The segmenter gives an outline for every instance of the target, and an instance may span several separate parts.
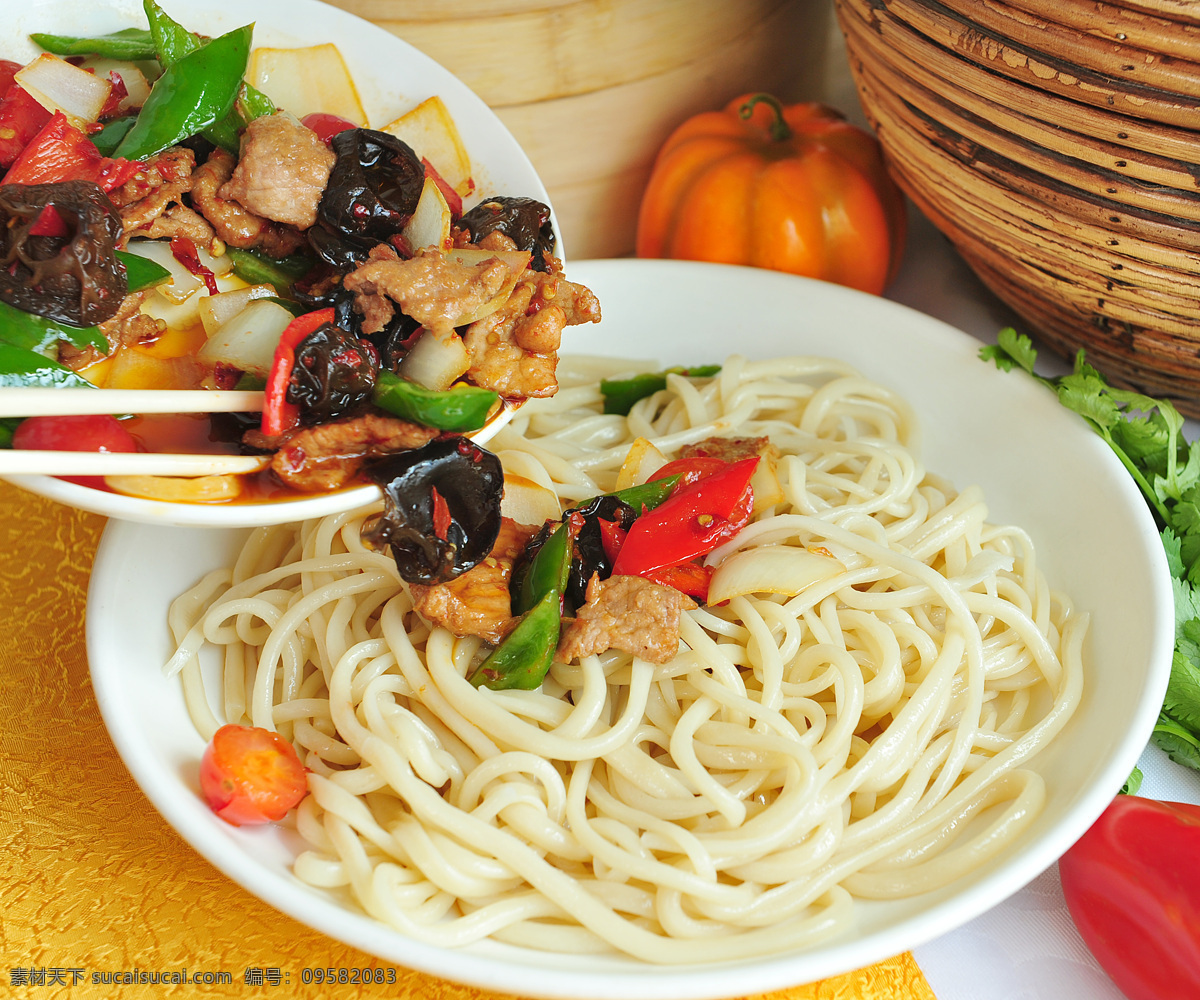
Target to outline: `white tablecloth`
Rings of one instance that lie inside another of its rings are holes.
[[[1074,926],[1063,899],[1057,868],[1053,866],[1002,904],[963,927],[914,950],[914,954],[938,1000],[1125,1000],[1086,948]],[[990,344],[998,330],[1006,325],[1022,326],[1013,313],[988,292],[948,244],[925,219],[914,215],[904,269],[886,296],[940,319]],[[1145,777],[1139,794],[1152,798],[1200,803],[1200,774],[1175,764],[1152,745],[1144,751],[1139,765]],[[1200,433],[1195,422],[1188,421],[1188,440]]]

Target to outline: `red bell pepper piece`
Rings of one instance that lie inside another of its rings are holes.
[[[8,167],[52,118],[52,114],[19,85],[11,83],[3,89],[4,96],[0,103],[0,166]]]
[[[36,184],[78,180],[94,180],[106,193],[122,185],[141,169],[141,162],[103,157],[84,133],[72,126],[64,114],[57,111],[20,153],[3,179],[5,184]]]
[[[0,59],[0,93],[5,93],[13,85],[16,73],[23,69],[22,64],[11,60]]]
[[[621,527],[617,521],[609,521],[599,517],[597,521],[600,533],[603,551],[610,565],[614,563],[626,537],[627,531]]]
[[[285,329],[276,348],[266,383],[262,419],[262,432],[269,436],[281,435],[295,426],[299,420],[299,407],[287,401],[287,391],[295,361],[295,349],[307,336],[324,324],[335,322],[334,308],[330,307],[296,317]]]
[[[1182,1000],[1200,997],[1200,827],[1200,806],[1120,794],[1082,838],[1059,861],[1059,872],[1068,909],[1086,944],[1113,981],[1130,1000]]]
[[[693,598],[702,604],[706,603],[713,570],[695,562],[686,562],[680,564],[640,574],[646,579],[664,586],[671,587]]]
[[[680,478],[676,485],[676,490],[680,490],[728,467],[729,463],[721,459],[707,456],[696,456],[670,461],[653,474],[652,480],[656,480],[679,474]]]
[[[301,118],[301,123],[316,134],[328,146],[334,137],[344,131],[357,127],[351,122],[335,114],[323,112],[313,112]]]
[[[694,559],[709,552],[734,535],[750,520],[753,504],[753,492],[750,481],[760,459],[754,456],[729,464],[723,469],[682,490],[676,489],[664,503],[640,516],[629,531],[613,566],[615,575],[642,575]]]

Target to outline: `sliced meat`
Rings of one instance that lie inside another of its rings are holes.
[[[501,292],[510,276],[509,267],[498,257],[473,265],[461,264],[438,252],[426,252],[408,260],[380,255],[357,268],[344,278],[344,287],[357,294],[356,308],[364,316],[363,331],[368,334],[380,331],[394,316],[394,304],[399,305],[403,313],[436,333],[446,336],[467,317]]]
[[[482,562],[450,582],[433,586],[411,585],[416,610],[432,623],[446,628],[457,636],[476,635],[495,645],[499,643],[519,620],[511,615],[511,595],[509,587],[513,566],[538,528],[522,525],[505,516],[502,520],[500,533],[489,555]]]
[[[223,149],[215,149],[201,166],[197,167],[192,176],[190,196],[193,207],[211,224],[217,236],[228,245],[241,249],[259,248],[272,257],[285,257],[305,243],[305,235],[297,229],[257,216],[235,201],[226,200],[218,193],[232,176],[235,168],[235,159]]]
[[[215,233],[213,227],[199,214],[185,205],[172,205],[161,215],[152,220],[148,225],[137,231],[136,235],[143,236],[152,239],[171,239],[177,237],[184,237],[192,241],[195,246],[206,248],[211,246]]]
[[[556,656],[560,661],[569,662],[575,658],[616,648],[654,663],[667,663],[677,655],[680,636],[679,615],[682,610],[695,606],[691,599],[677,590],[634,576],[612,576],[602,581],[595,574],[587,585],[586,601],[561,637]]]
[[[183,147],[173,147],[144,160],[142,168],[127,183],[109,193],[109,197],[120,212],[126,235],[149,235],[144,231],[171,206],[180,204],[183,195],[190,192],[195,158],[193,151]]]
[[[148,289],[128,294],[115,315],[97,327],[109,343],[109,356],[123,345],[149,343],[158,338],[165,330],[165,323],[141,312],[141,306],[149,294]],[[65,342],[60,342],[58,357],[60,362],[78,372],[104,357],[95,347],[90,346],[81,350]]]
[[[369,413],[310,427],[301,427],[281,439],[268,438],[254,430],[243,436],[244,443],[260,450],[277,450],[269,465],[278,477],[293,488],[302,492],[321,492],[343,487],[356,475],[365,460],[422,446],[438,435],[437,430],[382,414]]]
[[[773,460],[779,457],[779,451],[770,441],[767,436],[753,438],[737,437],[738,438],[711,437],[681,448],[678,458],[703,457],[712,457],[730,463],[746,458],[760,456]]]
[[[242,135],[239,160],[229,181],[217,192],[222,199],[235,201],[256,216],[304,229],[311,227],[316,221],[318,206],[337,157],[315,133],[283,111],[251,121]]]
[[[557,390],[556,366],[562,331],[566,326],[600,321],[599,301],[590,290],[554,274],[529,270],[522,275],[504,307],[469,326],[462,337],[472,360],[467,377],[477,385],[495,391],[508,398],[551,397]]]

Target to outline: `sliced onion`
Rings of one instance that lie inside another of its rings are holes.
[[[278,293],[274,286],[267,284],[258,284],[202,297],[198,305],[199,316],[207,335],[211,337],[224,325],[249,306],[253,300],[275,297]]]
[[[317,112],[334,114],[357,125],[366,125],[367,118],[350,72],[338,48],[330,42],[310,47],[286,48],[257,47],[252,53],[246,81],[270,97],[277,107],[285,109],[298,118]]]
[[[398,372],[401,376],[427,388],[438,391],[446,390],[471,367],[469,354],[461,338],[456,333],[443,339],[427,329],[418,339],[402,360]]]
[[[464,198],[475,189],[470,158],[454,121],[443,101],[435,94],[381,129],[408,143],[419,155],[428,160],[442,177]]]
[[[794,596],[815,584],[844,572],[845,566],[834,558],[794,546],[772,545],[738,551],[725,559],[716,567],[709,585],[708,603],[716,604],[736,596],[754,593]]]
[[[647,482],[654,473],[668,462],[667,457],[648,439],[640,437],[633,442],[617,476],[614,489],[619,490]]]
[[[78,128],[97,120],[108,99],[112,85],[109,79],[91,73],[49,53],[43,53],[15,74],[14,80],[46,109],[52,112],[61,111]]]
[[[403,229],[403,234],[411,247],[416,250],[433,247],[439,250],[446,250],[450,239],[451,211],[437,184],[432,178],[426,177],[416,208],[409,222]]]
[[[128,251],[150,259],[167,269],[171,274],[171,280],[155,287],[158,293],[175,302],[182,302],[204,286],[203,278],[191,273],[175,256],[171,249],[169,241],[145,240],[135,240],[128,243]],[[209,269],[218,277],[228,273],[234,265],[228,256],[214,257],[205,248],[197,246],[197,252],[201,264]]]
[[[504,491],[501,503],[501,515],[510,518],[520,524],[540,526],[547,520],[558,520],[561,516],[561,506],[558,496],[554,491],[521,476],[506,473],[504,480]]]
[[[785,495],[776,472],[774,460],[767,456],[763,456],[751,479],[754,501],[752,513],[755,517],[766,509],[784,501]]]
[[[197,357],[213,364],[225,364],[237,369],[264,377],[268,374],[280,337],[293,318],[289,310],[275,302],[261,299],[252,302],[232,319],[219,328],[197,353]]]
[[[110,74],[115,73],[119,75],[127,91],[127,96],[119,102],[117,111],[121,112],[142,107],[150,93],[151,85],[141,68],[132,62],[100,57],[90,57],[81,64],[83,69],[90,69],[100,78],[111,79]]]

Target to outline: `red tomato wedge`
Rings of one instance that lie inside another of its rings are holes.
[[[1066,903],[1083,939],[1106,972],[1130,1000],[1194,1000],[1200,996],[1200,806],[1120,794],[1088,831],[1060,860],[1059,869]]]
[[[226,725],[217,730],[203,756],[199,772],[201,790],[208,804],[218,816],[235,826],[260,824],[280,820],[306,796],[308,789],[305,769],[291,744],[274,732],[260,728],[235,725]]]

